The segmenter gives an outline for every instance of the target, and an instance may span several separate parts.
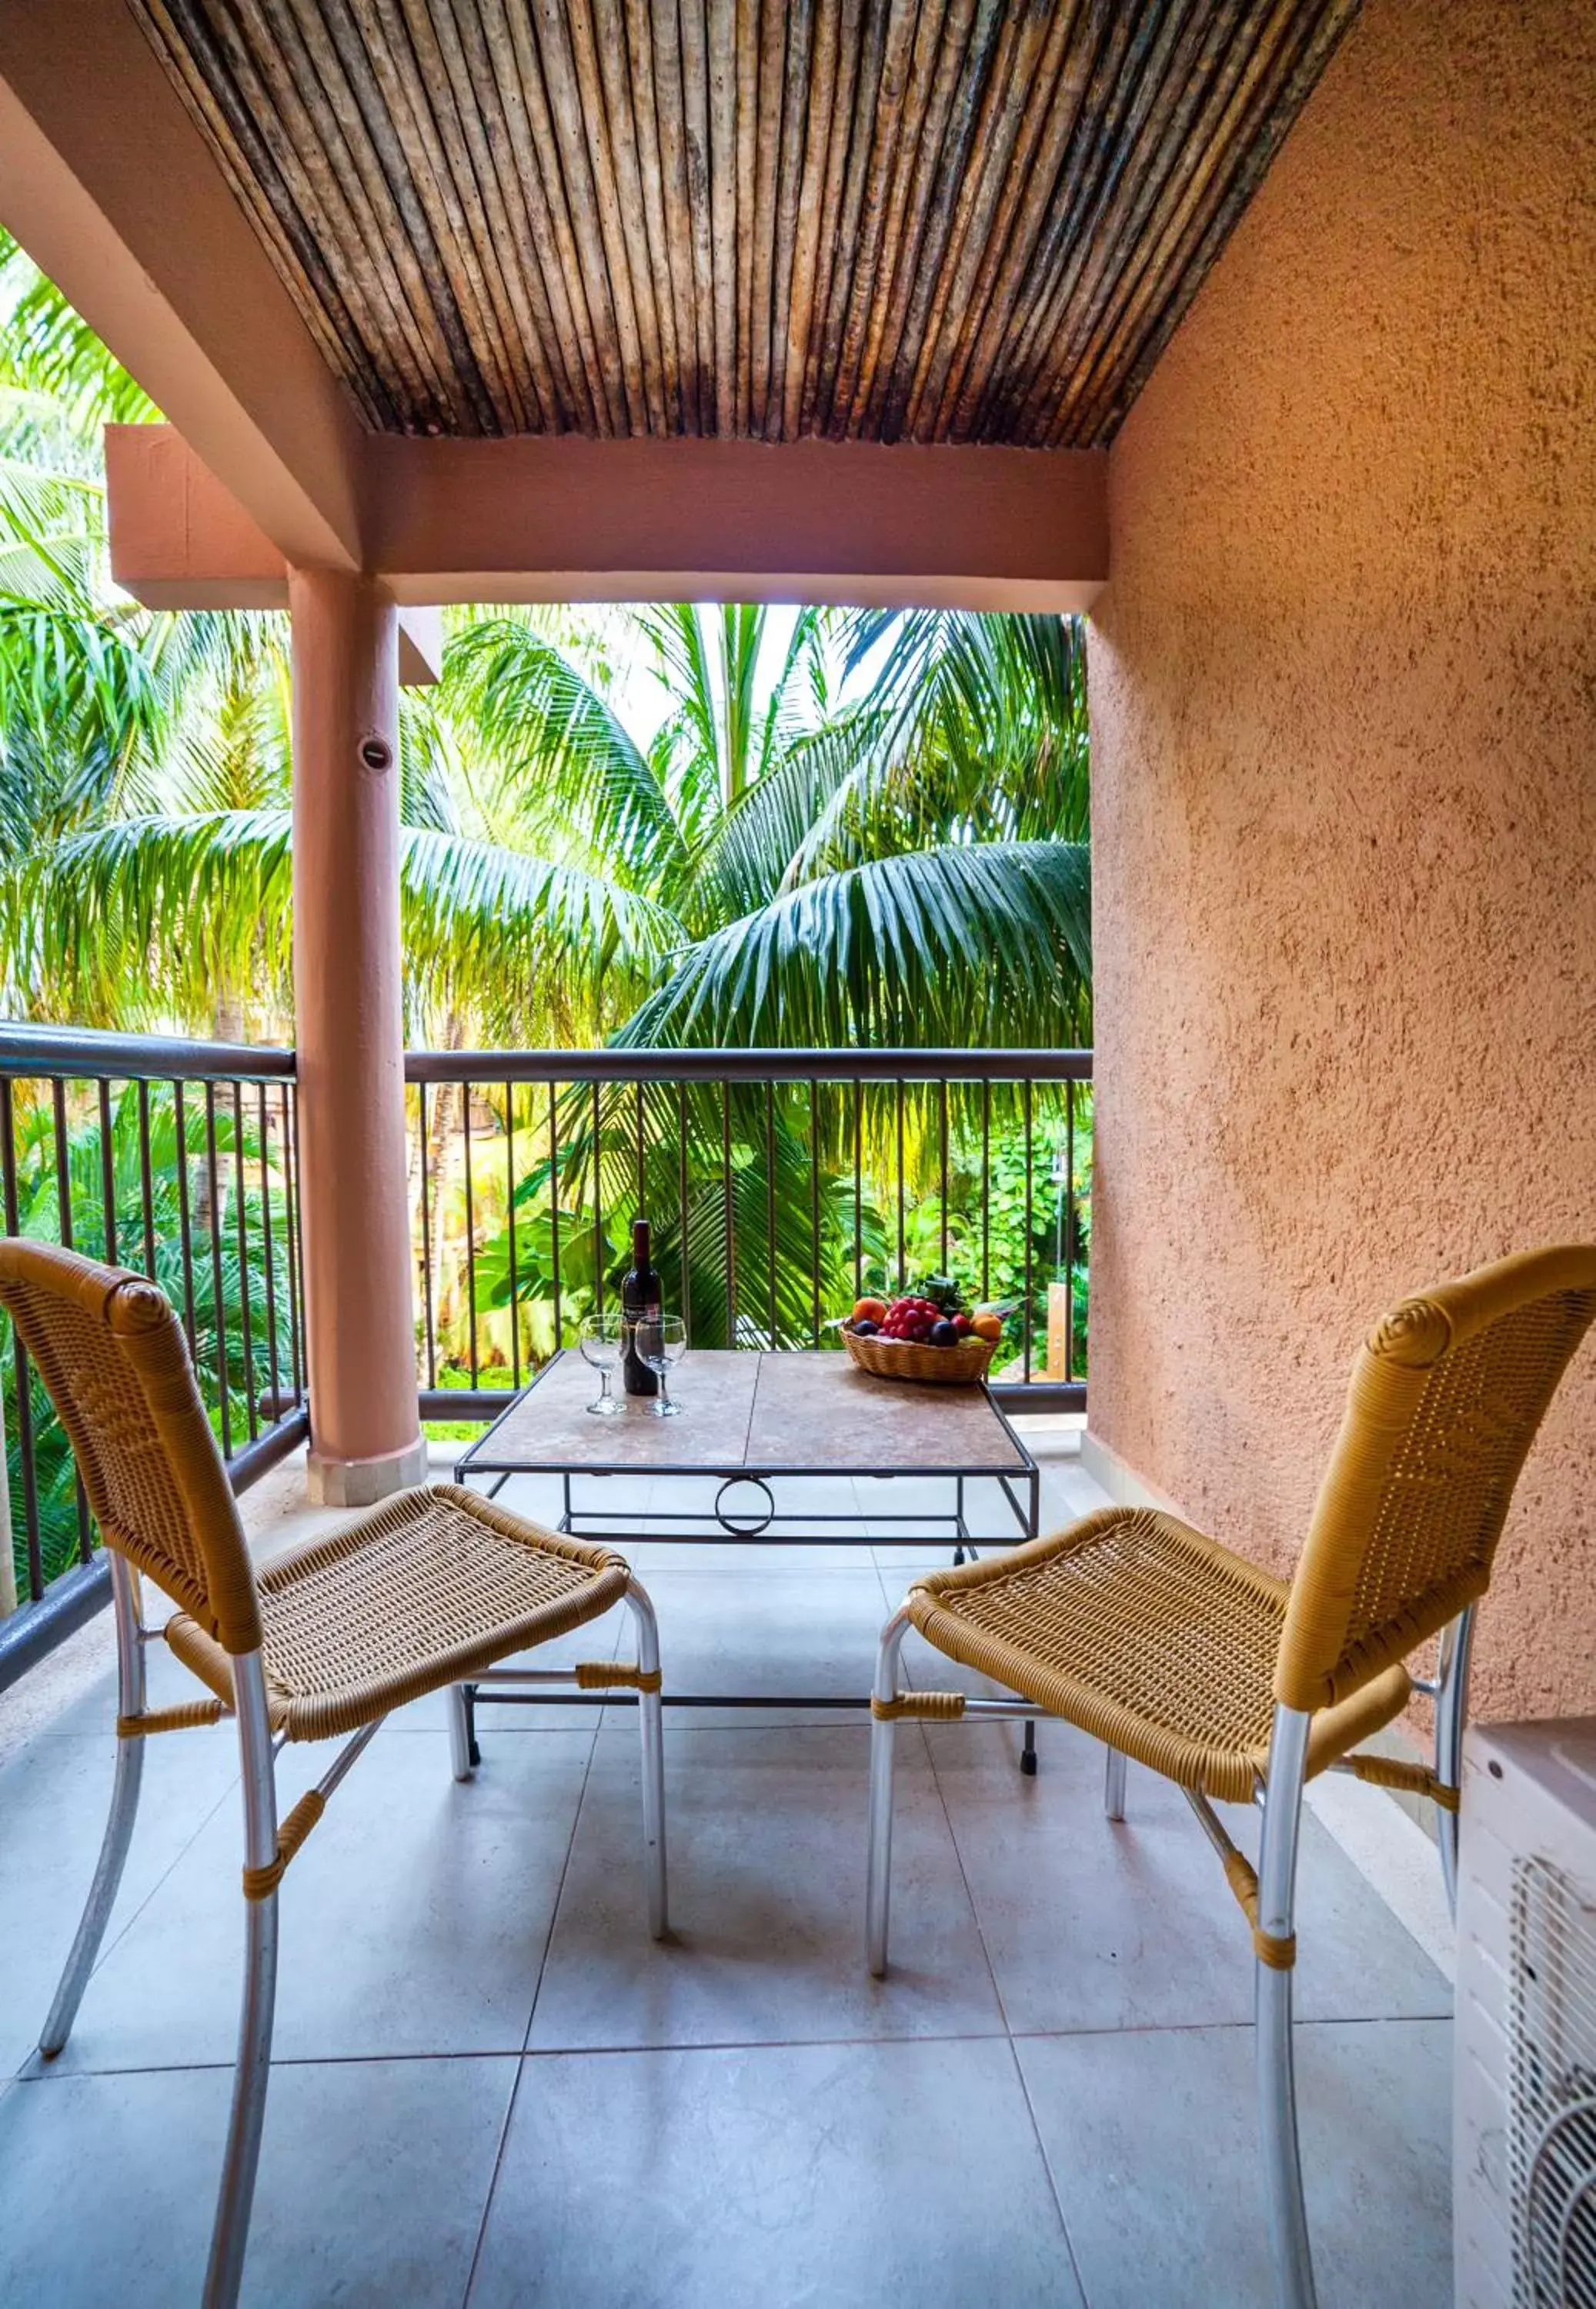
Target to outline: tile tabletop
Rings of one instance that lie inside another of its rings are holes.
[[[586,1409],[598,1389],[598,1376],[570,1350],[558,1353],[462,1461],[464,1474],[549,1468],[611,1471],[682,1469],[896,1473],[950,1472],[1021,1473],[1030,1463],[1006,1422],[984,1390],[974,1387],[936,1388],[883,1380],[858,1371],[844,1356],[833,1353],[693,1350],[671,1373],[671,1394],[683,1406],[681,1418],[663,1422],[634,1400],[613,1419],[594,1419]]]

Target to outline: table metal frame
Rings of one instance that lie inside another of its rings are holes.
[[[576,1498],[573,1484],[617,1479],[720,1480],[709,1529],[699,1513],[651,1508],[646,1521],[672,1527],[661,1535],[694,1545],[760,1544],[770,1548],[911,1546],[940,1535],[953,1544],[954,1564],[977,1558],[982,1545],[1006,1545],[1037,1536],[1040,1526],[1040,1469],[999,1404],[988,1393],[988,1405],[1014,1449],[1018,1465],[1008,1468],[914,1466],[885,1470],[847,1464],[792,1466],[762,1461],[731,1467],[722,1462],[604,1463],[585,1457],[580,1466],[495,1456],[495,1437],[545,1376],[543,1372],[512,1397],[493,1423],[455,1462],[454,1480],[463,1484],[486,1475],[487,1497],[495,1497],[513,1476],[557,1476],[563,1488],[559,1533],[589,1540],[618,1539],[619,1513]],[[946,1483],[953,1487],[946,1512],[780,1515],[772,1486],[777,1482],[841,1480],[888,1483],[903,1481]],[[475,1728],[476,1707],[558,1704],[581,1707],[635,1705],[635,1695],[551,1690],[531,1676],[521,1689],[518,1671],[501,1671],[464,1686],[471,1760],[479,1760]],[[665,1707],[868,1711],[869,1690],[856,1695],[684,1693],[665,1690]],[[975,1481],[996,1483],[1014,1528],[972,1533],[967,1514],[967,1486]],[[763,1508],[724,1506],[728,1492],[749,1483],[763,1493]],[[1021,1764],[1027,1773],[1036,1769],[1033,1722],[1026,1720]],[[776,1522],[803,1524],[799,1532],[771,1532]],[[882,1534],[881,1525],[912,1527]]]

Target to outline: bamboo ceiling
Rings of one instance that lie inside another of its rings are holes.
[[[1088,447],[1109,441],[1321,73],[1359,0],[130,0],[323,348],[371,427],[388,431],[913,438]]]

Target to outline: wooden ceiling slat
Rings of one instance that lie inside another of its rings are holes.
[[[1099,447],[1111,439],[1357,11],[1358,0],[128,0],[330,362],[369,426],[382,430],[858,437]]]
[[[1060,197],[1059,180],[1092,84],[1104,8],[1096,0],[1076,19],[1083,37],[1065,46],[1040,139],[1019,186],[1011,218],[1000,238],[995,234],[997,260],[978,326],[967,331],[945,387],[935,429],[937,437],[968,440],[999,362],[1032,254],[1054,201]],[[1117,21],[1123,38],[1128,12],[1109,8],[1108,37],[1112,39]]]
[[[850,146],[864,0],[841,0],[837,54],[822,202],[816,225],[816,260],[810,317],[806,333],[803,382],[798,434],[804,437],[818,429],[825,321],[829,309],[839,236],[836,227]]]
[[[428,341],[430,316],[423,298],[413,305],[405,276],[419,273],[412,254],[374,209],[369,189],[349,148],[335,103],[326,92],[328,57],[306,58],[288,11],[244,0],[236,10],[209,10],[211,26],[224,44],[240,95],[282,136],[288,165],[306,173],[339,244],[358,272],[377,340],[391,353],[404,390],[416,398],[433,398],[445,407],[450,398],[450,367],[445,349]]]
[[[634,75],[621,23],[611,27],[611,38],[597,35],[587,0],[570,0],[569,13],[582,83],[591,160],[604,195],[602,213],[612,220],[606,236],[626,272],[641,355],[649,431],[659,435],[668,431],[662,344],[647,236],[632,93]],[[602,102],[593,102],[591,91],[601,89]]]
[[[687,429],[684,427],[675,290],[672,277],[663,196],[663,174],[656,107],[652,30],[648,0],[625,0],[625,39],[631,63],[631,97],[637,169],[641,189],[646,255],[644,264],[651,285],[659,343],[668,433]]]
[[[397,210],[399,232],[410,236],[425,262],[420,294],[430,298],[445,334],[463,347],[455,358],[455,374],[467,381],[479,415],[476,429],[491,433],[503,424],[505,408],[526,405],[513,381],[521,366],[513,355],[514,324],[495,306],[490,253],[485,262],[474,221],[463,177],[466,162],[462,134],[442,59],[425,21],[408,26],[396,7],[387,6],[367,21],[365,41],[368,80],[380,72],[385,104],[370,108],[386,114],[386,127],[372,131]],[[423,221],[411,229],[409,211],[413,204]],[[436,285],[447,279],[452,293],[439,297]]]
[[[1255,111],[1281,66],[1304,0],[1277,0],[1261,26],[1248,20],[1226,53],[1207,108],[1214,133],[1191,145],[1191,165],[1183,171],[1177,198],[1155,221],[1156,230],[1147,237],[1147,262],[1129,266],[1109,329],[1086,348],[1084,359],[1059,393],[1062,399],[1072,390],[1084,402],[1105,354],[1138,332],[1154,309],[1163,255],[1195,241],[1223,190],[1226,160],[1232,153],[1231,135]]]
[[[888,440],[900,438],[939,282],[945,280],[960,189],[969,177],[971,155],[1003,19],[999,0],[968,0],[951,19],[955,37],[945,45],[941,80],[934,101],[938,124],[934,137],[923,139],[918,163],[909,234],[902,252],[878,373],[864,427]]]
[[[799,430],[815,288],[826,165],[838,63],[839,0],[819,0],[811,24],[811,62],[801,152],[795,136],[791,148],[792,167],[788,180],[792,185],[791,250],[781,324],[779,373],[766,428],[767,437],[796,437]]]
[[[556,181],[551,194],[524,82],[524,56],[516,36],[528,30],[523,13],[517,7],[513,22],[502,0],[482,0],[482,36],[496,106],[504,119],[508,165],[501,159],[501,177],[513,216],[519,217],[530,253],[529,289],[548,331],[550,382],[558,411],[557,428],[597,429],[595,385],[583,357],[582,341],[566,290],[561,246],[569,242],[570,230],[562,186]]]
[[[1084,346],[1102,326],[1112,299],[1146,243],[1150,225],[1167,195],[1172,173],[1178,173],[1211,84],[1246,0],[1221,0],[1209,9],[1187,5],[1164,77],[1138,106],[1124,171],[1126,192],[1112,230],[1099,229],[1073,251],[1047,298],[1026,364],[1029,374],[1022,422],[1046,424],[1065,360],[1083,358]]]
[[[1313,21],[1309,36],[1281,91],[1276,108],[1267,118],[1255,122],[1253,142],[1243,150],[1229,191],[1214,207],[1199,238],[1185,251],[1188,288],[1178,299],[1167,288],[1155,320],[1143,333],[1136,355],[1112,373],[1104,366],[1087,419],[1091,431],[1083,445],[1103,445],[1111,438],[1181,318],[1193,292],[1220,253],[1352,20],[1352,8],[1328,14],[1308,7],[1303,16]],[[1057,446],[1063,428],[1049,427],[1048,441]]]
[[[150,0],[143,19],[145,31],[191,117],[217,151],[225,178],[256,230],[289,291],[304,314],[318,346],[334,372],[344,377],[367,423],[384,430],[400,423],[397,407],[375,384],[368,369],[350,363],[348,348],[359,335],[339,288],[297,212],[286,206],[280,216],[268,195],[267,184],[274,171],[260,138],[247,120],[237,138],[196,50],[180,30],[162,0]]]
[[[936,168],[954,76],[962,62],[973,10],[973,0],[953,0],[945,13],[936,7],[922,8],[916,28],[899,142],[902,162],[891,173],[884,214],[875,288],[868,305],[861,357],[843,429],[857,437],[873,404],[877,411],[884,389],[884,356],[894,315],[898,324],[889,339],[894,354],[901,333],[908,285],[898,290],[907,237],[922,225],[930,171]]]
[[[980,312],[1047,110],[1048,94],[1069,32],[1070,10],[1054,9],[1029,8],[1021,17],[1005,10],[996,57],[973,136],[972,162],[960,182],[947,251],[932,294],[925,340],[910,384],[905,414],[906,429],[913,438],[928,438],[971,310]]]
[[[770,376],[763,422],[763,436],[772,441],[781,437],[785,404],[792,281],[804,172],[808,155],[808,134],[813,65],[811,47],[815,28],[815,0],[793,0],[788,16],[788,56],[785,79],[780,169],[776,191],[775,241],[770,334]]]
[[[436,9],[431,20],[444,63],[447,90],[479,197],[467,202],[458,247],[486,285],[494,323],[508,348],[507,384],[523,404],[540,405],[546,413],[540,428],[558,426],[559,401],[543,333],[552,327],[549,307],[526,216],[522,180],[508,131],[489,136],[485,123],[503,123],[504,108],[479,0],[466,9]],[[524,262],[505,264],[502,255],[512,247],[528,252]]]

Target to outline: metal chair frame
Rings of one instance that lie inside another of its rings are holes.
[[[241,2281],[262,2140],[270,2068],[277,1976],[279,1884],[282,1873],[329,1798],[386,1720],[385,1712],[367,1719],[345,1740],[313,1793],[280,1822],[274,1767],[289,1734],[272,1731],[263,1648],[259,1645],[230,1654],[231,1709],[211,1694],[194,1709],[148,1710],[145,1647],[168,1633],[142,1618],[142,1571],[107,1537],[117,1655],[118,1735],[109,1813],[85,1906],[39,2039],[39,2057],[51,2061],[65,2048],[99,1950],[130,1849],[142,1783],[145,1740],[152,1734],[211,1725],[229,1712],[237,1725],[243,1804],[246,1946],[237,2058],[229,2118],[203,2297],[205,2309],[234,2309]],[[601,1678],[636,1687],[641,1733],[645,1889],[648,1930],[657,1941],[668,1929],[660,1649],[654,1609],[643,1587],[629,1571],[622,1596],[635,1625],[637,1667],[598,1673]],[[462,1686],[431,1685],[446,1691],[451,1765],[457,1781],[473,1776]],[[30,1245],[35,1273],[53,1258],[79,1285],[102,1278],[108,1292],[142,1280]],[[583,1683],[584,1671],[474,1668],[473,1680],[531,1685]],[[73,1402],[63,1414],[77,1451],[82,1406]],[[225,1484],[207,1427],[203,1443]]]
[[[1280,2309],[1315,2309],[1316,2295],[1298,2147],[1292,2026],[1297,1863],[1311,1735],[1317,1709],[1359,1691],[1402,1652],[1403,1617],[1393,1606],[1370,1633],[1351,1628],[1356,1583],[1343,1578],[1386,1505],[1400,1431],[1425,1414],[1424,1387],[1457,1345],[1474,1343],[1494,1326],[1555,1297],[1566,1310],[1563,1333],[1538,1349],[1544,1367],[1516,1413],[1515,1449],[1492,1462],[1467,1573],[1436,1571],[1427,1626],[1438,1643],[1435,1675],[1407,1682],[1434,1702],[1434,1771],[1354,1751],[1323,1758],[1315,1767],[1416,1790],[1436,1802],[1440,1863],[1448,1905],[1455,1916],[1462,1746],[1474,1622],[1515,1479],[1557,1382],[1596,1310],[1596,1250],[1575,1247],[1508,1259],[1397,1309],[1372,1336],[1356,1366],[1347,1416],[1285,1611],[1266,1762],[1255,1771],[1253,1799],[1261,1815],[1257,1872],[1235,1847],[1203,1786],[1177,1782],[1221,1859],[1253,1926],[1257,2106],[1269,2231]],[[918,1590],[885,1623],[874,1678],[866,1913],[867,1961],[876,1976],[887,1969],[894,1734],[900,1717],[1030,1717],[1041,1711],[1036,1696],[905,1695],[899,1682],[900,1655]],[[1126,1819],[1126,1754],[1107,1742],[1103,1811],[1111,1823]],[[1470,1599],[1442,1620],[1432,1601],[1462,1587]],[[1423,1624],[1407,1625],[1412,1644],[1426,1639]],[[1088,1525],[1115,1521],[1108,1510]]]

